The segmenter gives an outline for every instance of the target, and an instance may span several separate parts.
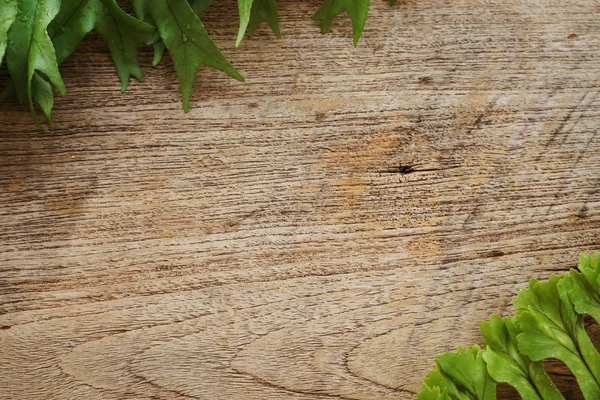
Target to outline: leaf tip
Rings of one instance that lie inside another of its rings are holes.
[[[232,69],[232,70],[228,72],[228,75],[241,82],[245,82],[245,80],[244,76],[234,69]]]
[[[183,103],[183,109],[185,113],[188,113],[190,110],[190,98],[185,98],[184,96]]]

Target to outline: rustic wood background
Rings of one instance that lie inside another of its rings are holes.
[[[36,129],[25,106],[9,101],[0,116],[0,399],[412,399],[436,353],[479,342],[478,321],[492,313],[509,314],[514,295],[530,277],[545,278],[575,265],[580,251],[600,249],[600,97],[600,3],[592,0],[425,0],[401,2],[394,8],[375,0],[364,36],[357,49],[352,47],[349,19],[338,18],[329,35],[321,36],[311,18],[318,1],[281,1],[283,40],[276,40],[265,27],[238,49],[232,48],[237,27],[234,2],[217,2],[206,18],[208,29],[248,82],[240,83],[204,68],[198,76],[191,113],[182,113],[176,77],[170,59],[152,70],[148,49],[141,54],[147,83],[136,83],[123,95],[104,43],[92,35],[61,68],[70,93],[56,102],[54,129]],[[558,365],[555,379],[571,399],[581,396]]]

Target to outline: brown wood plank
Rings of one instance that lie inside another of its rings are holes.
[[[151,52],[141,54],[146,79],[123,94],[103,42],[92,36],[61,68],[69,93],[56,101],[54,129],[37,130],[25,106],[9,101],[0,111],[0,399],[408,399],[414,396],[436,353],[479,342],[478,323],[491,313],[510,314],[512,298],[530,277],[544,278],[576,265],[579,252],[600,249],[600,98],[600,23],[598,3],[591,0],[541,1],[536,0],[402,1],[394,9],[375,1],[362,41],[353,49],[348,18],[338,18],[330,34],[322,36],[310,18],[318,2],[281,1],[283,41],[275,39],[265,27],[235,50],[235,3],[216,4],[207,17],[207,28],[248,82],[240,83],[204,68],[198,76],[191,112],[183,114],[173,67],[169,59],[150,69]],[[568,379],[564,390],[577,393]]]

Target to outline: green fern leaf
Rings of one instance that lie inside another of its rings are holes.
[[[248,31],[249,35],[253,35],[255,31],[262,22],[266,22],[278,39],[282,37],[279,27],[278,8],[275,0],[255,0],[252,7],[250,19],[248,26]]]
[[[347,12],[351,19],[353,28],[354,44],[356,46],[361,36],[365,26],[369,8],[370,0],[324,0],[324,3],[314,16],[313,19],[320,22],[321,26],[321,32],[326,33],[329,29],[334,18],[343,11]]]
[[[139,66],[137,58],[139,46],[147,41],[155,30],[153,26],[134,17],[124,12],[117,4],[115,0],[101,0],[104,4],[104,12],[98,15],[95,25],[95,29],[98,33],[107,43],[117,70],[121,83],[121,90],[124,92],[127,88],[130,78],[133,77],[143,83],[143,74]]]
[[[587,314],[594,318],[597,323],[600,323],[600,252],[593,255],[581,254],[580,261],[578,268],[579,271],[572,269],[570,272],[569,277],[573,284],[572,289],[569,294],[577,312],[581,314]]]
[[[567,293],[573,288],[567,286],[571,283],[553,275],[547,282],[539,282],[534,279],[530,281],[529,288],[521,291],[514,303],[523,332],[517,336],[519,351],[534,361],[541,361],[548,358],[554,358],[560,360],[571,370],[577,381],[585,398],[589,400],[600,399],[600,387],[598,379],[600,378],[600,356],[591,342],[585,331],[582,316],[576,313]]]
[[[243,81],[242,77],[224,56],[208,35],[202,23],[190,5],[186,0],[139,0],[146,13],[150,14],[157,27],[160,37],[171,54],[180,83],[182,94],[184,111],[189,111],[192,89],[197,72],[201,66],[205,65],[222,71],[236,79]]]
[[[488,322],[481,321],[481,333],[487,347],[483,354],[483,358],[487,365],[487,369],[490,375],[495,381],[507,383],[515,388],[523,398],[533,400],[565,400],[545,371],[541,363],[532,361],[526,356],[519,353],[518,348],[517,336],[522,332],[518,326],[517,318],[509,316],[502,318],[492,314]]]
[[[16,18],[18,10],[17,4],[17,0],[10,0],[6,1],[0,1],[0,15],[2,19],[0,21],[0,64],[2,63],[3,59],[6,49],[8,41],[8,32],[10,27],[14,22]]]
[[[36,71],[41,73],[54,85],[61,95],[66,95],[66,90],[58,69],[58,65],[53,44],[46,29],[50,23],[59,12],[60,6],[60,0],[19,0],[18,5],[19,9],[15,20],[8,32],[7,63],[14,85],[18,99],[22,102],[28,99],[33,118],[38,124],[38,119],[35,111],[32,84]]]

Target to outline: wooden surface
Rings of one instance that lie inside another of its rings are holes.
[[[219,2],[207,17],[207,28],[248,82],[238,83],[217,72],[203,69],[197,81],[192,112],[183,114],[174,69],[169,60],[152,70],[149,51],[141,53],[147,83],[135,83],[122,95],[105,46],[93,35],[61,68],[70,94],[57,100],[53,130],[36,130],[25,106],[9,102],[0,113],[0,399],[412,399],[436,353],[479,342],[478,321],[492,313],[509,314],[514,295],[530,277],[545,278],[575,265],[580,251],[600,249],[600,97],[600,10],[597,0],[402,1],[394,9],[376,0],[360,46],[352,48],[349,20],[338,18],[329,35],[321,36],[310,18],[318,2],[282,1],[280,7],[284,40],[275,40],[265,27],[238,49],[232,48],[237,25],[234,2]],[[571,399],[577,390],[564,383]]]

